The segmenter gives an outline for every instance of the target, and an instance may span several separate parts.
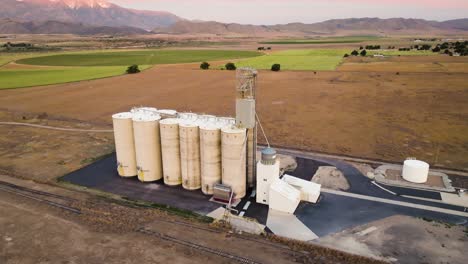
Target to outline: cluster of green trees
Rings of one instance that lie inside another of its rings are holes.
[[[128,75],[129,74],[135,74],[140,72],[140,70],[138,65],[132,65],[128,67],[126,71]]]
[[[231,62],[225,64],[224,68],[221,69],[232,70],[236,70],[237,68],[235,64]],[[207,70],[210,68],[210,64],[207,62],[202,62],[200,65],[200,69]],[[279,64],[273,64],[271,68],[271,71],[280,71],[281,69],[281,65]]]
[[[377,50],[381,49],[381,46],[379,45],[366,45],[365,48],[367,50]],[[360,49],[362,50],[363,48],[361,47]]]
[[[226,63],[223,69],[230,70],[236,70],[237,68],[235,64],[231,62],[227,63]],[[211,65],[207,62],[202,62],[200,65],[200,69],[204,70],[208,70],[209,69]]]
[[[256,49],[260,51],[261,50],[271,50],[271,47],[259,47]]]
[[[427,44],[423,44],[421,45],[416,45],[415,44],[414,49],[421,50],[430,50],[432,47],[432,45]]]
[[[360,52],[356,50],[353,50],[351,53],[352,56],[365,56],[367,55],[367,51],[364,49],[360,51]],[[345,55],[344,53],[344,57],[349,57],[350,55],[346,53]]]
[[[0,48],[8,52],[33,51],[53,50],[57,50],[60,48],[44,46],[39,46],[33,45],[35,44],[20,42],[22,43],[14,43],[8,42],[1,45],[0,44]]]
[[[468,56],[468,41],[458,41],[456,42],[445,42],[441,44],[437,44],[435,48],[431,50],[438,53],[443,51],[443,53],[448,55],[451,56],[455,55],[464,56]]]

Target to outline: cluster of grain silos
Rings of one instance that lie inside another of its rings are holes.
[[[235,194],[234,198],[242,198],[246,195],[247,167],[246,163],[248,139],[246,129],[239,129],[235,127],[235,119],[208,115],[199,115],[192,113],[178,113],[173,110],[159,110],[147,107],[139,107],[127,112],[113,115],[118,172],[120,176],[127,177],[138,176],[139,181],[146,182],[158,181],[162,178],[166,185],[172,186],[181,185],[184,189],[191,190],[201,189],[204,194],[211,195],[215,184],[222,183],[231,187]]]

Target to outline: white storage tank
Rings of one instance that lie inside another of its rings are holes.
[[[413,160],[409,159],[405,161],[404,162],[402,174],[403,178],[404,179],[410,182],[417,183],[423,183],[427,182],[429,170],[429,164],[423,161],[417,160]]]
[[[182,185],[184,189],[191,190],[195,190],[201,188],[200,154],[200,144],[199,129],[198,124],[194,121],[190,120],[194,118],[189,118],[191,119],[182,120],[179,124],[180,147],[181,165]]]
[[[123,177],[132,177],[137,175],[135,149],[133,129],[133,124],[132,120],[133,114],[129,112],[125,112],[112,115],[115,142],[115,146],[117,159],[117,170],[119,175]]]
[[[138,175],[138,179],[143,182],[148,182],[160,180],[162,177],[162,165],[161,152],[160,137],[159,120],[162,118],[158,115],[152,114],[147,112],[143,113],[136,113],[133,118],[133,124],[136,156]]]
[[[219,125],[216,123],[212,123],[212,118],[210,117],[205,124],[200,124],[200,149],[201,171],[201,177],[202,193],[209,195],[213,194],[213,186],[216,184],[221,182],[221,131]]]
[[[231,187],[235,194],[233,197],[237,199],[242,198],[246,195],[246,150],[247,140],[246,129],[240,129],[233,126],[229,126],[222,129],[222,183]]]
[[[269,204],[269,197],[270,185],[274,182],[279,179],[280,175],[280,162],[277,156],[276,150],[270,148],[266,148],[261,151],[261,160],[257,163],[256,170],[256,203]]]
[[[164,178],[164,184],[172,186],[178,185],[182,183],[181,169],[180,148],[179,125],[180,119],[171,118],[167,118],[160,121],[160,127],[161,143],[163,172]]]

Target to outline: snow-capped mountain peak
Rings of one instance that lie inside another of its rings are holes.
[[[17,0],[15,1],[22,2],[27,2],[41,4],[61,4],[66,6],[72,9],[83,8],[83,7],[94,8],[100,7],[101,8],[107,8],[111,7],[112,4],[104,0]]]

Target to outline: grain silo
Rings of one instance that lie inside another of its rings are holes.
[[[213,194],[213,188],[214,184],[221,182],[221,132],[220,127],[218,123],[214,122],[212,117],[209,117],[205,123],[200,125],[199,129],[200,133],[200,149],[201,171],[201,178],[202,192],[205,194]]]
[[[158,115],[152,114],[146,112],[136,113],[133,118],[133,123],[135,146],[138,175],[139,181],[146,182],[156,181],[162,178],[162,165],[161,152],[160,137],[159,120],[162,118]]]
[[[410,182],[417,183],[423,183],[427,182],[429,171],[429,164],[423,161],[410,159],[404,161],[404,162],[402,173],[402,178]]]
[[[162,152],[162,160],[164,180],[164,184],[173,186],[178,185],[182,183],[181,169],[180,152],[180,148],[179,125],[180,119],[172,118],[168,118],[160,121],[161,148]]]
[[[115,145],[117,160],[117,166],[118,174],[123,177],[132,177],[137,175],[136,162],[135,149],[133,129],[133,124],[132,120],[133,114],[129,112],[125,112],[116,114],[112,115],[113,121],[113,127],[114,131]]]
[[[192,120],[184,119],[179,124],[180,148],[181,167],[182,183],[183,188],[190,190],[195,190],[201,187],[200,155],[200,145],[199,128],[197,122]],[[190,119],[194,119],[191,116]]]
[[[246,129],[235,128],[234,126],[223,127],[222,130],[222,183],[231,187],[235,194],[234,198],[238,199],[244,197],[246,193],[246,148],[247,140]]]

